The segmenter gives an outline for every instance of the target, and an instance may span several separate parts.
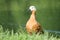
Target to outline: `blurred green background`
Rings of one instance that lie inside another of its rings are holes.
[[[5,31],[6,27],[7,28],[16,30],[19,26],[25,26],[25,25],[31,14],[29,10],[28,9],[30,5],[32,5],[36,6],[37,11],[36,12],[36,18],[38,22],[42,25],[43,29],[52,30],[56,30],[60,31],[60,0],[0,0],[0,25],[2,25]]]

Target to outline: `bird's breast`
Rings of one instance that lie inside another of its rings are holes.
[[[30,27],[28,28],[32,29],[32,27],[36,24],[38,23],[34,20],[29,20],[26,25],[26,27]]]

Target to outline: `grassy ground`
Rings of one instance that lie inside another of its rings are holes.
[[[10,33],[9,31],[3,32],[3,30],[1,26],[0,28],[0,40],[60,40],[60,38],[54,37],[52,36],[54,35],[50,36],[49,36],[48,32],[44,32],[46,33],[40,35],[36,34],[31,35],[27,34],[25,31],[24,32],[22,28],[21,31],[18,33],[19,32],[13,33],[13,29]]]

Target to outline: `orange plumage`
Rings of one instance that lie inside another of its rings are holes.
[[[33,32],[38,33],[38,32],[42,33],[43,31],[40,24],[36,21],[35,15],[35,11],[37,10],[32,10],[32,13],[29,20],[28,20],[26,25],[26,29],[29,34],[32,34]]]

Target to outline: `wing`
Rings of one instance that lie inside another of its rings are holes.
[[[40,33],[43,32],[43,31],[40,24],[38,23],[34,25],[33,24],[32,30],[33,28],[33,31],[37,33],[40,32]]]

